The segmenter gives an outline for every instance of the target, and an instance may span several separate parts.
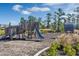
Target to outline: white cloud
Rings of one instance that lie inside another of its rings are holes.
[[[39,11],[40,8],[36,7],[34,7],[26,9],[31,12],[35,11]]]
[[[43,7],[45,8],[40,8],[41,11],[49,11],[51,10],[47,7]]]
[[[32,13],[33,12],[43,12],[50,11],[50,8],[46,7],[33,7],[25,9],[21,9],[24,7],[21,5],[14,5],[12,8],[13,10],[23,14],[28,15]]]
[[[42,5],[47,6],[58,6],[63,4],[61,3],[45,3]]]
[[[67,13],[74,14],[79,14],[73,11],[77,8],[75,7],[79,7],[79,4],[69,4],[68,7],[65,8],[65,12]]]
[[[13,10],[23,14],[26,15],[30,14],[32,12],[30,12],[26,10],[22,9],[24,7],[21,5],[14,5],[12,8]]]
[[[42,12],[49,11],[50,11],[50,8],[46,7],[31,7],[33,8],[28,8],[28,11],[33,12],[44,11]]]
[[[32,13],[26,10],[22,10],[22,14],[28,15]]]
[[[47,7],[31,7],[33,8],[28,8],[25,10],[20,11],[22,12],[22,14],[30,15],[28,14],[31,14],[33,12],[40,12],[38,11],[42,12],[49,11],[51,10]]]
[[[19,11],[17,12],[21,11],[22,5],[15,5],[11,8],[15,11]]]

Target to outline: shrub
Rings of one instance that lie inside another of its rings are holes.
[[[79,35],[77,34],[73,34],[74,41],[75,43],[79,42]]]
[[[64,50],[65,53],[69,56],[75,56],[76,54],[76,50],[72,48],[72,45],[66,45],[63,50]]]
[[[70,45],[66,45],[63,50],[65,51],[63,52],[66,52],[73,47]]]
[[[79,35],[77,34],[67,33],[63,33],[65,34],[60,35],[58,38],[53,41],[55,43],[52,43],[50,49],[48,51],[48,55],[50,56],[54,56],[58,54],[58,51],[62,50],[61,51],[63,50],[66,55],[70,56],[74,56],[78,53],[76,52],[79,51]],[[58,48],[59,48],[59,49],[58,50]]]
[[[65,34],[63,34],[59,36],[59,40],[60,44],[64,46],[68,44],[72,44],[72,45],[78,42],[79,42],[79,37],[78,39],[79,35],[75,34],[77,35],[69,33],[67,34],[63,33]]]
[[[0,28],[0,36],[5,34],[5,30]]]
[[[42,29],[40,29],[40,33],[41,32],[46,34],[48,32],[46,30]]]
[[[59,46],[60,48],[59,43],[58,45],[55,41],[53,44],[52,42],[50,49],[48,51],[48,55],[51,56],[56,56],[58,51]]]
[[[61,45],[65,46],[67,44],[72,44],[72,37],[68,34],[63,34],[59,37],[60,43]]]
[[[55,32],[51,29],[40,29],[40,32],[44,33],[48,33]]]
[[[79,43],[77,43],[76,46],[77,51],[79,51]]]
[[[57,54],[57,49],[50,48],[48,52],[48,55],[51,56],[56,56]]]

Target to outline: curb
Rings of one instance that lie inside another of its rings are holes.
[[[38,56],[43,52],[49,49],[51,47],[47,47],[37,52],[34,56]]]

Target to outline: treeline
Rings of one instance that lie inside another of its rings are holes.
[[[71,11],[73,10],[69,11],[69,13],[66,13],[63,9],[60,8],[53,13],[55,14],[51,14],[50,12],[46,14],[46,16],[45,20],[43,20],[43,16],[38,18],[34,16],[28,16],[28,20],[26,21],[30,22],[38,22],[40,26],[40,29],[51,29],[57,32],[63,32],[64,30],[64,23],[73,23],[78,30],[79,28],[79,7],[76,7],[73,11],[73,13],[70,13]],[[23,18],[25,17],[21,17],[20,22],[21,23],[25,22],[26,20]],[[41,15],[41,14],[40,13],[40,15]],[[53,21],[53,22],[52,23],[52,21]]]

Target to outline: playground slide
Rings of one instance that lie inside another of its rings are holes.
[[[44,39],[44,38],[39,31],[39,29],[37,28],[35,28],[37,36],[39,39]]]

